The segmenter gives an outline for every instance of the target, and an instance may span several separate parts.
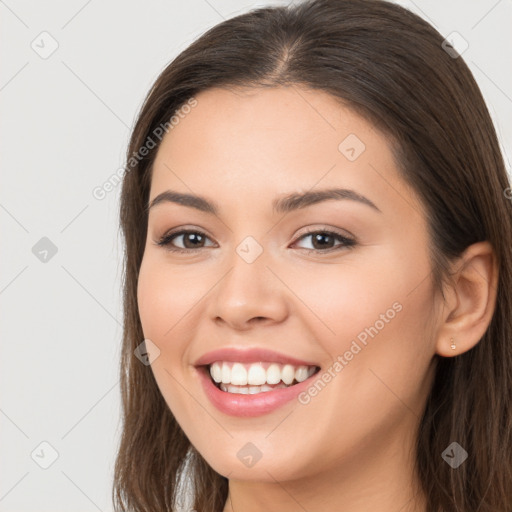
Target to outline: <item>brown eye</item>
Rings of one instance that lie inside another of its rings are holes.
[[[343,247],[347,248],[352,247],[356,244],[355,240],[349,238],[335,232],[322,230],[315,231],[311,231],[301,236],[298,240],[302,240],[308,238],[310,238],[312,242],[312,248],[303,248],[309,252],[328,252],[332,250],[336,250]],[[340,242],[336,245],[336,241]]]
[[[183,243],[186,249],[187,248],[194,248],[201,247],[204,242],[204,237],[200,234],[195,232],[191,232],[186,234],[181,235],[179,235],[183,237]]]
[[[182,230],[177,232],[166,234],[157,242],[157,245],[165,247],[170,251],[185,252],[196,249],[201,249],[205,247],[205,241],[209,239],[205,234],[199,231],[186,230]],[[176,247],[174,244],[174,240],[181,240],[182,247]]]

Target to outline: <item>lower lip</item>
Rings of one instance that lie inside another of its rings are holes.
[[[310,385],[310,380],[314,378],[317,374],[316,373],[302,382],[289,387],[276,389],[269,391],[252,394],[244,394],[224,392],[215,385],[209,375],[208,368],[202,367],[197,368],[200,376],[204,391],[214,406],[223,413],[234,416],[247,417],[254,417],[269,413],[277,409],[295,398]]]

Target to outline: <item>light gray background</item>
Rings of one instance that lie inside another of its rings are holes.
[[[0,72],[2,180],[0,190],[0,220],[3,240],[0,281],[1,323],[1,397],[0,406],[1,444],[0,511],[110,511],[112,469],[119,432],[120,405],[118,367],[122,317],[120,284],[122,252],[117,219],[120,185],[99,201],[91,193],[123,165],[130,128],[147,91],[165,66],[205,30],[227,18],[257,6],[289,3],[276,1],[265,2],[208,0],[135,2],[84,0],[42,2],[6,0],[0,2],[2,68]],[[512,134],[512,0],[481,0],[477,1],[413,0],[399,2],[434,24],[445,37],[456,30],[470,43],[463,55],[482,90],[498,130],[509,170]],[[31,250],[42,237],[48,237],[58,250],[43,263]],[[44,52],[51,48],[49,36],[38,36],[45,30],[58,42],[58,49],[45,60],[31,48],[32,41]],[[50,463],[52,450],[41,442],[49,443],[59,456],[47,470],[35,463]]]

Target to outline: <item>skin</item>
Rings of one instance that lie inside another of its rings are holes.
[[[138,282],[138,301],[144,336],[158,346],[161,355],[150,365],[162,394],[188,438],[215,471],[229,478],[229,493],[224,512],[286,511],[426,511],[425,498],[413,473],[415,434],[434,376],[436,354],[449,358],[471,349],[485,332],[494,308],[497,272],[491,246],[486,241],[471,246],[453,266],[454,277],[445,290],[445,302],[433,287],[425,211],[416,195],[399,176],[388,140],[368,122],[326,93],[295,86],[266,89],[210,89],[197,95],[198,104],[164,138],[155,159],[149,201],[167,189],[200,195],[220,205],[218,216],[167,201],[150,208],[147,240]],[[305,405],[294,400],[272,412],[255,418],[232,417],[218,411],[205,396],[193,362],[206,352],[226,346],[269,348],[301,359],[318,362],[323,372],[348,350],[359,334],[385,315],[395,302],[402,307],[329,383]],[[370,199],[381,211],[352,200],[328,200],[284,215],[272,213],[271,201],[286,194],[333,187],[352,189]],[[195,245],[180,235],[172,243],[179,248],[189,247],[188,253],[174,253],[155,243],[171,229],[182,227],[203,232],[207,238]],[[356,246],[346,247],[335,237],[325,249],[310,236],[302,237],[309,228],[322,232],[328,229],[356,239]],[[252,236],[264,251],[253,263],[247,263],[235,250],[246,236]],[[337,147],[351,133],[365,143],[365,150],[352,162]],[[253,467],[245,467],[236,454],[248,441],[254,444],[263,456]],[[457,350],[449,349],[453,337]]]

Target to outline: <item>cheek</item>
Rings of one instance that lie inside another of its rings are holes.
[[[341,360],[342,364],[336,384],[346,410],[352,410],[355,417],[384,418],[394,411],[398,416],[404,411],[400,409],[400,404],[421,404],[430,366],[434,355],[433,334],[429,322],[431,318],[431,299],[433,291],[429,279],[424,280],[418,285],[418,274],[412,266],[408,269],[402,269],[394,275],[390,268],[373,287],[364,286],[352,289],[351,300],[346,302],[344,310],[334,328],[340,333],[337,344],[331,343],[330,352],[334,360]],[[358,404],[352,401],[356,396]]]
[[[423,380],[431,363],[434,352],[432,327],[429,323],[432,313],[432,286],[429,278],[429,263],[426,257],[413,259],[399,258],[398,254],[374,259],[366,264],[341,264],[334,274],[332,265],[329,269],[301,279],[301,286],[296,288],[297,294],[315,315],[307,314],[312,320],[310,325],[315,325],[315,339],[331,357],[330,375],[325,375],[329,390],[321,393],[335,404],[339,399],[343,404],[343,409],[352,411],[355,417],[374,417],[378,410],[384,418],[386,412],[384,406],[391,407],[396,399],[390,389],[413,403],[418,403],[418,397],[425,384]],[[354,401],[356,397],[360,398],[358,406]]]
[[[150,256],[143,260],[139,274],[137,296],[140,319],[145,339],[151,340],[160,350],[159,356],[151,363],[151,369],[166,400],[175,395],[176,387],[182,380],[188,344],[190,339],[194,337],[193,327],[188,320],[191,311],[201,295],[195,288],[193,283],[186,283],[182,273],[166,271],[165,267]]]
[[[145,336],[149,338],[153,337],[163,342],[175,338],[186,316],[201,299],[206,291],[206,283],[203,287],[197,277],[193,278],[188,274],[180,269],[168,270],[157,257],[150,255],[143,259],[139,274],[137,293],[137,298],[140,318]],[[174,347],[180,345],[173,342]]]
[[[409,262],[405,265],[403,260],[393,258],[393,254],[380,254],[376,257],[368,251],[368,257],[350,257],[338,264],[318,265],[314,270],[298,272],[294,269],[282,272],[283,280],[293,284],[293,291],[297,300],[292,298],[290,303],[297,309],[293,312],[304,321],[314,332],[316,342],[321,344],[332,359],[350,349],[351,341],[358,340],[363,344],[368,340],[387,337],[384,333],[394,331],[397,326],[409,324],[408,329],[413,329],[418,333],[418,327],[428,314],[424,304],[428,297],[420,295],[425,291],[426,284],[417,292],[411,293],[418,285],[421,272],[419,261]],[[390,342],[399,342],[405,337],[396,332]],[[428,262],[425,262],[425,274],[428,274]]]
[[[181,385],[188,376],[183,373],[187,370],[184,362],[189,341],[194,335],[187,315],[203,294],[182,273],[166,271],[164,266],[150,255],[144,258],[140,268],[137,291],[139,314],[145,339],[150,339],[160,350],[159,356],[153,361],[150,367],[163,397],[178,422],[186,432],[190,429],[189,420],[198,414]]]
[[[428,341],[427,325],[429,318],[430,290],[426,282],[411,293],[400,286],[359,293],[354,289],[352,294],[336,296],[346,309],[338,309],[338,319],[331,324],[337,335],[325,334],[320,339],[333,360],[300,398],[301,407],[295,416],[303,415],[305,423],[315,417],[314,427],[321,446],[325,448],[324,461],[328,460],[334,464],[339,457],[353,455],[361,448],[361,438],[368,444],[380,439],[405,423],[414,422],[421,414],[421,407],[430,388],[430,372],[433,350]],[[283,440],[296,436],[299,443],[300,433],[291,423],[282,429]],[[317,460],[319,446],[314,446],[308,456]]]

